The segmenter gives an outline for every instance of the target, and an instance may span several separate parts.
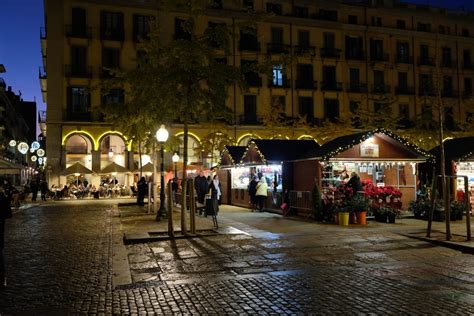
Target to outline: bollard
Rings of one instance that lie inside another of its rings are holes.
[[[152,185],[149,181],[148,184],[148,214],[152,213],[151,212],[151,189]]]
[[[169,237],[174,238],[173,216],[173,205],[172,184],[171,186],[172,181],[170,180],[169,179],[168,186],[168,196],[169,198],[167,199],[168,203],[168,233]]]
[[[195,218],[196,206],[195,196],[194,183],[194,179],[190,179],[191,183],[190,188],[191,188],[190,197],[190,230],[191,234],[196,234]]]
[[[467,241],[471,241],[471,236],[470,217],[470,210],[471,208],[469,194],[468,178],[467,176],[463,176],[464,180],[465,204],[466,210],[465,208],[466,221],[466,225]]]
[[[187,182],[188,180],[187,179],[183,179],[182,184],[182,196],[181,215],[181,234],[184,235],[187,233],[186,228],[185,216],[186,212],[186,206]]]
[[[452,235],[451,237],[450,220],[450,209],[451,201],[450,186],[451,179],[447,177],[446,182],[446,188],[447,196],[442,198],[445,200],[445,212],[446,222],[445,220],[446,228],[446,240],[450,242]]]

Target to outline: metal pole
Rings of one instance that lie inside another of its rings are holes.
[[[467,241],[471,241],[471,236],[470,217],[470,203],[468,181],[468,177],[466,176],[464,176],[465,197],[465,205],[466,219],[467,237]]]
[[[194,183],[194,179],[190,179],[191,183],[190,188],[191,188],[190,195],[190,230],[191,234],[196,234],[195,219],[195,213],[196,207],[195,196]]]
[[[151,199],[152,187],[152,183],[150,182],[148,182],[148,214],[152,213],[151,212]]]
[[[168,233],[169,237],[174,238],[173,216],[173,201],[171,197],[172,197],[172,190],[171,179],[168,183],[168,197],[169,195],[168,202]]]
[[[182,194],[181,213],[181,234],[184,235],[186,234],[186,230],[185,215],[186,206],[187,182],[187,178],[186,180],[183,176],[182,185]]]
[[[164,185],[165,187],[164,180],[164,151],[163,144],[160,144],[160,156],[161,160],[160,165],[161,176],[160,183],[160,207],[157,213],[157,215],[156,220],[159,221],[161,217],[166,215],[166,209],[165,202],[166,204],[165,197],[165,190]]]
[[[435,205],[436,194],[437,176],[433,174],[433,179],[431,193],[431,199],[430,203],[431,205],[428,217],[428,222],[427,233],[426,237],[430,237],[432,225],[434,209]]]
[[[156,146],[154,142],[153,144],[153,156],[154,160],[153,167],[153,180],[152,184],[153,200],[153,212],[156,212],[157,216],[156,215],[156,220],[160,220],[157,210],[157,190],[156,186],[157,182],[157,160]],[[149,199],[151,196],[152,195],[149,195]]]
[[[444,191],[448,194],[445,197],[445,205],[446,225],[446,239],[448,242],[451,238],[450,223],[450,205],[451,201],[450,186],[451,180],[452,179],[448,178],[445,180],[446,186],[446,191]]]
[[[174,162],[174,167],[175,171],[174,169],[175,173],[174,171],[174,176],[177,180],[178,177],[177,176],[177,162]]]

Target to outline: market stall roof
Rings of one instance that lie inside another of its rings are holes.
[[[305,155],[307,153],[313,150],[316,150],[321,146],[313,140],[268,140],[256,139],[250,141],[240,162],[240,164],[258,164],[279,163],[286,161],[292,161],[302,159]]]
[[[0,174],[8,175],[19,174],[20,174],[22,167],[21,165],[18,165],[0,158]]]
[[[445,156],[445,161],[464,161],[474,157],[474,137],[464,137],[460,138],[450,139],[444,142]],[[440,145],[430,150],[430,153],[436,157],[439,157],[440,153]]]
[[[354,134],[347,135],[339,137],[330,141],[319,148],[308,153],[304,158],[311,159],[321,158],[321,160],[326,161],[339,155],[355,146],[359,145],[374,136],[380,137],[388,144],[399,150],[399,153],[403,153],[403,157],[386,157],[384,158],[413,159],[422,160],[433,159],[432,155],[421,148],[411,143],[407,140],[385,129],[375,129],[370,131],[366,131]]]
[[[69,175],[77,173],[82,174],[93,174],[94,172],[86,167],[82,164],[78,162],[75,162],[74,164],[62,171],[61,175]]]
[[[221,167],[229,167],[233,166],[241,161],[246,148],[245,146],[225,146],[225,147],[221,154],[219,165]]]
[[[153,168],[153,163],[149,162],[147,164],[143,165],[142,170],[142,172],[147,172],[149,173],[154,171]],[[134,171],[134,173],[138,173],[140,172],[140,168],[138,166]]]
[[[100,172],[102,174],[121,173],[131,172],[128,169],[122,166],[117,164],[114,162],[112,162],[112,163],[103,168]]]

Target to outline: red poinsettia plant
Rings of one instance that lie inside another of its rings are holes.
[[[377,208],[384,206],[389,206],[393,208],[401,208],[401,203],[400,199],[402,195],[401,191],[392,186],[387,186],[379,187],[375,185],[369,180],[365,180],[363,183],[364,189],[364,194],[372,200],[372,205]]]

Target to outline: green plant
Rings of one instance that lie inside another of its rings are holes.
[[[462,218],[462,216],[465,210],[465,203],[464,201],[460,201],[456,200],[451,202],[451,214],[456,218]]]
[[[312,200],[313,214],[315,219],[318,220],[322,220],[323,216],[323,211],[322,198],[320,189],[318,185],[314,185],[313,189],[312,190]]]
[[[359,212],[368,211],[370,207],[370,199],[364,195],[362,194],[355,194],[349,203],[351,209],[355,212]]]
[[[409,202],[408,211],[413,212],[415,218],[418,219],[427,219],[430,211],[430,204],[428,200],[424,199],[417,199],[419,200]]]

